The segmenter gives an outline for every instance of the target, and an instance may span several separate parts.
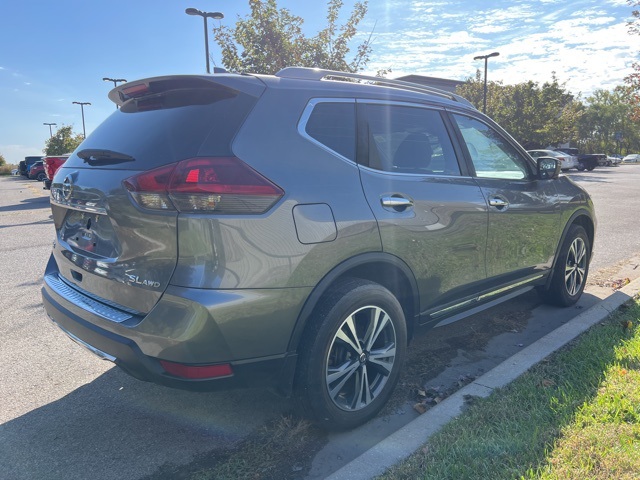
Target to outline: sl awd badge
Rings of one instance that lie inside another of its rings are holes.
[[[160,288],[160,282],[155,281],[141,278],[138,276],[133,274],[125,273],[126,278],[127,277],[129,284],[140,285],[155,288]]]

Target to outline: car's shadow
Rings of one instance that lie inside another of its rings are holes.
[[[50,208],[50,202],[48,196],[41,196],[37,197],[27,198],[21,201],[17,204],[10,205],[0,206],[0,212],[6,212],[19,211],[39,209],[46,208]]]
[[[273,417],[289,408],[287,401],[263,390],[248,390],[217,393],[195,393],[170,389],[135,380],[114,367],[91,382],[76,389],[64,397],[49,403],[0,426],[0,477],[14,480],[44,478],[72,480],[91,478],[126,480],[139,478],[152,473],[165,462],[176,464],[189,463],[195,454],[228,448]],[[49,381],[58,382],[66,373],[60,370]]]

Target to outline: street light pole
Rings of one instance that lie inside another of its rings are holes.
[[[82,108],[86,105],[91,105],[91,103],[89,102],[78,102],[74,101],[71,103],[76,104],[77,104],[81,106],[82,117],[83,127],[83,138],[87,139],[86,138],[85,122],[84,115],[84,108]]]
[[[57,126],[57,123],[43,123],[43,125],[48,125],[49,127],[50,133],[50,137],[52,137],[52,128],[50,127],[55,126]]]
[[[201,16],[203,18],[204,28],[205,47],[206,63],[206,69],[207,73],[210,73],[209,43],[208,38],[208,33],[207,18],[212,18],[218,20],[224,19],[223,13],[219,12],[204,12],[199,10],[195,8],[187,8],[185,11],[186,14],[191,15]]]
[[[474,60],[479,60],[484,59],[484,83],[483,104],[483,113],[487,114],[486,113],[486,109],[487,87],[487,68],[488,58],[495,57],[499,56],[499,52],[494,52],[487,55],[482,55],[474,57]]]
[[[126,79],[116,79],[107,77],[103,77],[103,81],[108,81],[113,82],[114,86],[114,88],[118,86],[116,85],[119,83],[123,83],[127,81]],[[118,109],[119,108],[117,104],[116,105],[116,109]]]

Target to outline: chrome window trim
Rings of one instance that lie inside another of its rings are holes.
[[[450,175],[434,173],[408,173],[390,172],[382,170],[378,170],[367,166],[362,165],[358,165],[359,168],[366,171],[383,175],[398,176],[405,177],[407,176],[424,178],[425,177],[431,178],[462,179],[472,179],[476,177],[460,175]]]

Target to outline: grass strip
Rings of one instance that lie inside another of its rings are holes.
[[[640,318],[640,304],[636,302],[626,306],[601,324],[595,326],[566,347],[534,367],[507,387],[497,390],[489,398],[470,398],[467,410],[430,439],[422,449],[381,477],[386,480],[413,479],[493,479],[640,479],[640,329],[637,325]]]

